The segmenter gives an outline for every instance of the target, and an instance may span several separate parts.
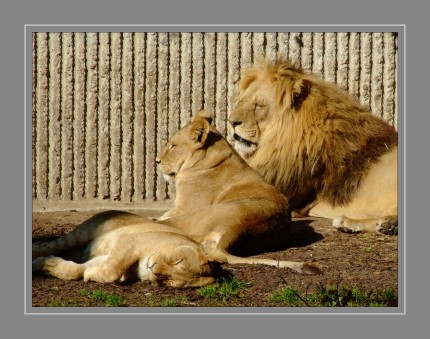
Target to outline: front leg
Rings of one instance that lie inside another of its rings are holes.
[[[72,261],[68,261],[63,259],[59,257],[49,256],[51,257],[39,257],[35,259],[32,263],[32,268],[33,272],[40,271],[48,275],[56,277],[63,280],[78,280],[82,279],[85,268],[84,264],[79,264]]]
[[[104,283],[118,282],[122,277],[126,268],[121,261],[114,257],[107,255],[103,256],[97,257],[89,261],[87,266],[83,274],[83,279],[85,282],[92,281]]]
[[[267,201],[264,202],[260,201],[245,200],[235,202],[210,205],[189,213],[165,219],[162,223],[180,229],[188,235],[194,240],[203,244],[205,248],[219,248],[226,251],[231,250],[238,253],[256,253],[277,248],[284,246],[288,238],[291,218],[289,213],[283,206]]]

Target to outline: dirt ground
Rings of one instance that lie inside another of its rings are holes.
[[[322,275],[312,276],[300,275],[290,270],[262,265],[224,265],[225,269],[241,282],[250,283],[238,295],[227,300],[212,299],[201,296],[195,288],[174,289],[145,282],[139,282],[127,285],[115,284],[103,284],[94,282],[64,281],[54,278],[35,274],[32,278],[32,307],[59,306],[73,307],[88,306],[109,306],[103,298],[97,298],[93,291],[102,291],[106,295],[115,295],[121,298],[120,306],[127,307],[168,306],[195,307],[281,307],[286,306],[278,301],[269,301],[268,296],[287,285],[299,290],[311,293],[321,286],[337,284],[366,291],[376,291],[392,289],[398,294],[398,237],[372,234],[346,234],[333,229],[329,220],[314,218],[304,218],[302,219],[293,219],[293,229],[288,246],[284,251],[267,253],[259,256],[273,259],[311,262],[319,266],[323,271]],[[33,242],[47,237],[64,235],[84,220],[92,216],[96,212],[84,212],[71,211],[67,212],[33,213]],[[134,211],[135,213],[152,217],[162,215],[160,211]]]

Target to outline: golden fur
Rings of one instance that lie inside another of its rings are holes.
[[[290,227],[290,211],[288,201],[279,191],[269,184],[238,155],[216,129],[210,125],[212,117],[207,111],[199,111],[189,124],[174,134],[157,158],[158,165],[165,177],[176,185],[175,207],[163,215],[159,220],[163,223],[177,227],[204,246],[205,250],[220,261],[231,263],[259,263],[282,267],[288,267],[298,272],[312,274],[321,272],[317,267],[305,263],[256,258],[244,258],[235,255],[247,255],[276,250],[285,246]]]
[[[218,263],[207,256],[201,245],[191,239],[178,229],[158,223],[137,215],[118,211],[106,211],[98,214],[81,224],[74,230],[65,236],[49,242],[44,242],[33,245],[33,272],[41,271],[46,274],[65,280],[78,280],[104,282],[111,282],[147,280],[173,287],[191,287],[202,286],[214,282],[219,270]]]
[[[175,182],[177,194],[174,208],[165,213],[157,223],[137,215],[116,211],[103,212],[89,219],[65,236],[52,241],[33,244],[33,272],[41,272],[66,280],[77,280],[105,282],[148,280],[174,287],[195,287],[212,283],[219,274],[221,263],[234,263],[263,264],[290,268],[300,273],[317,274],[322,273],[316,266],[306,263],[257,258],[243,258],[231,254],[253,254],[280,248],[286,243],[290,226],[290,213],[287,199],[242,160],[222,136],[209,124],[211,119],[204,110],[196,116],[193,121],[175,134],[156,160],[166,178]]]
[[[334,225],[346,231],[372,230],[387,233],[395,231],[388,220],[397,219],[397,133],[393,127],[371,113],[342,89],[296,67],[287,60],[279,58],[272,62],[263,58],[255,67],[246,68],[239,84],[236,108],[228,116],[233,129],[231,136],[233,145],[249,164],[288,197],[293,208],[312,215],[335,219]],[[354,219],[367,219],[355,223]]]

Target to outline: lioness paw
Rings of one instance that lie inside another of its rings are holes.
[[[65,262],[65,260],[59,257],[51,256],[47,257],[46,256],[44,263],[44,267],[55,267],[59,265],[64,262]]]
[[[98,269],[96,268],[98,267],[90,267],[85,270],[83,276],[83,281],[86,282],[90,281],[103,282],[96,278],[96,274]]]
[[[48,256],[50,257],[39,257],[32,261],[32,271],[34,272],[44,270],[46,270],[50,268],[58,266],[60,262],[64,261],[64,260],[58,257],[52,256]]]
[[[115,270],[105,270],[101,269],[98,267],[90,267],[85,270],[83,274],[83,278],[84,282],[92,281],[102,283],[112,283],[117,282],[121,280],[122,274],[118,272]]]

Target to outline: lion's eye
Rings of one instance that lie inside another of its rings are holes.
[[[254,110],[260,110],[263,106],[263,105],[259,103],[255,103],[254,108]]]
[[[168,148],[169,152],[170,151],[176,146],[171,144],[170,144]]]

